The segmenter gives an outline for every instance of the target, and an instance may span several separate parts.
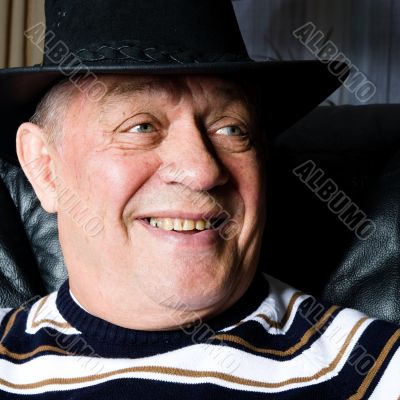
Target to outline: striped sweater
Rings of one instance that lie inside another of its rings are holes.
[[[357,311],[327,304],[300,292],[271,277],[258,275],[244,296],[229,310],[208,321],[199,321],[191,327],[173,331],[155,332],[138,331],[119,327],[89,314],[73,299],[66,281],[59,290],[41,299],[36,299],[14,310],[2,310],[0,329],[0,399],[50,400],[77,399],[171,399],[175,400],[186,399],[308,399],[361,399],[398,400],[400,396],[400,330],[394,325],[368,317]]]

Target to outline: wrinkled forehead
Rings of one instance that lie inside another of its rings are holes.
[[[202,99],[221,103],[244,102],[248,102],[248,96],[244,87],[240,82],[214,75],[161,75],[139,76],[125,75],[119,76],[113,75],[111,76],[101,76],[100,78],[107,88],[104,95],[101,100],[102,104],[118,99],[138,97],[145,98],[157,98],[164,97],[173,102],[177,102],[183,97]]]

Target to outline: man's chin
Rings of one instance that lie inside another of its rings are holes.
[[[202,257],[194,255],[190,258],[182,256],[175,258],[176,262],[172,263],[165,260],[161,268],[154,266],[146,271],[142,270],[142,278],[136,277],[142,280],[142,288],[144,293],[151,297],[158,303],[169,308],[180,309],[200,310],[211,307],[226,297],[232,285],[233,278],[230,274],[229,267],[215,257],[208,257],[207,261]]]
[[[226,286],[219,287],[215,286],[211,287],[204,287],[195,287],[178,289],[169,293],[169,307],[181,313],[193,313],[193,316],[198,316],[202,318],[210,313],[215,313],[226,301],[229,296],[229,290]]]

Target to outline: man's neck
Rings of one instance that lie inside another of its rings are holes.
[[[210,318],[226,310],[231,304],[231,302],[226,302],[224,307],[205,308],[200,310],[191,310],[181,304],[179,305],[170,298],[157,303],[145,302],[138,296],[131,296],[130,300],[125,296],[115,295],[118,291],[113,291],[103,292],[97,296],[88,295],[87,291],[83,291],[70,280],[70,294],[75,303],[86,312],[118,326],[130,329],[152,331],[174,330],[189,326]],[[130,293],[138,293],[138,291],[131,290]],[[114,294],[108,296],[109,292]]]

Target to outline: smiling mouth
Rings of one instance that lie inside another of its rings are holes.
[[[194,233],[207,230],[218,229],[223,223],[225,219],[223,218],[197,219],[199,220],[188,219],[174,218],[169,218],[149,217],[141,219],[153,227],[168,231],[176,231],[184,233]]]

